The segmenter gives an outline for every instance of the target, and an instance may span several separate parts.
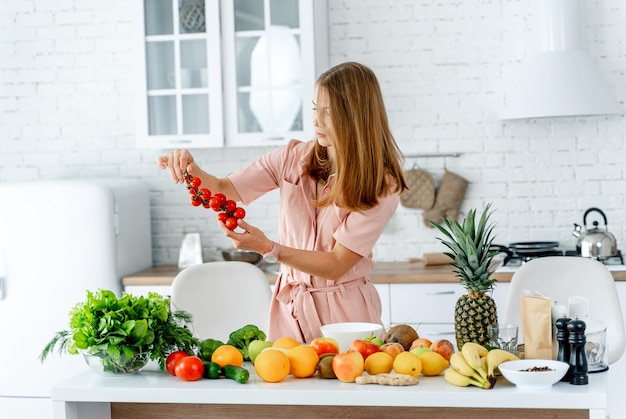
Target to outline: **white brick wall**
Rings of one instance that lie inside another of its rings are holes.
[[[526,240],[558,240],[573,247],[572,227],[589,207],[596,206],[604,210],[621,248],[626,250],[626,125],[623,117],[575,118],[504,122],[497,119],[529,46],[529,1],[446,2],[358,0],[331,0],[329,6],[331,65],[348,60],[361,61],[376,70],[383,89],[394,134],[405,153],[461,152],[461,158],[411,160],[407,162],[432,171],[438,180],[446,167],[471,181],[462,210],[495,203],[498,243]],[[207,258],[218,257],[215,248],[229,245],[215,224],[214,214],[189,206],[183,186],[170,184],[167,174],[156,169],[155,160],[159,152],[135,148],[133,42],[132,4],[126,0],[95,2],[88,0],[1,0],[0,5],[0,181],[77,177],[124,177],[145,179],[152,193],[154,263],[175,263],[183,229],[200,230]],[[626,97],[626,55],[626,7],[620,1],[588,1],[588,47],[616,98],[623,103]],[[423,224],[420,211],[400,207],[375,249],[378,260],[401,260],[440,248],[434,231]],[[257,158],[265,149],[202,150],[196,154],[201,164],[221,176]],[[276,237],[276,193],[250,206],[247,219]]]

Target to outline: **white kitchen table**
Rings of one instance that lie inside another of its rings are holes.
[[[547,391],[521,391],[500,376],[494,389],[488,390],[471,387],[458,387],[448,384],[443,377],[420,377],[419,385],[402,387],[375,385],[361,385],[316,377],[297,379],[290,376],[280,383],[264,383],[249,364],[244,366],[251,372],[249,381],[244,385],[225,378],[184,382],[161,371],[145,370],[136,375],[104,377],[88,371],[55,385],[52,390],[55,419],[182,418],[235,417],[281,417],[316,418],[333,416],[340,417],[378,417],[411,418],[418,417],[459,418],[499,418],[512,415],[517,418],[580,418],[605,419],[607,410],[607,373],[589,374],[589,384],[580,386],[560,382]]]

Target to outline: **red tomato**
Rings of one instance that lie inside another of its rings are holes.
[[[191,204],[194,206],[198,206],[202,204],[202,199],[199,197],[195,195],[191,197]]]
[[[237,206],[235,201],[233,200],[227,200],[225,204],[226,208],[226,212],[230,213],[235,210]]]
[[[175,376],[175,367],[178,361],[183,358],[189,356],[186,352],[182,351],[176,351],[174,352],[173,352],[167,357],[166,362],[166,369],[170,375]]]
[[[224,212],[222,212],[218,214],[217,219],[221,222],[225,223],[226,219],[228,218],[228,214]]]
[[[233,212],[233,217],[237,219],[242,219],[245,217],[246,213],[244,209],[240,207],[237,207]]]
[[[237,226],[237,219],[233,217],[228,217],[225,222],[224,221],[226,227],[231,230],[234,230]]]
[[[219,212],[221,209],[221,199],[216,195],[214,195],[209,201],[209,205],[214,211]]]
[[[211,197],[211,191],[207,188],[201,188],[199,192],[202,197],[203,200],[209,200]]]
[[[201,180],[199,178],[195,177],[191,180],[191,185],[195,188],[197,189],[200,185],[201,184]]]
[[[220,207],[225,205],[227,200],[226,196],[222,193],[217,193],[214,195],[216,198],[217,196],[220,201]]]
[[[204,372],[204,365],[202,361],[199,357],[195,356],[187,356],[177,361],[175,368],[175,375],[180,379],[184,381],[195,381],[201,378]]]

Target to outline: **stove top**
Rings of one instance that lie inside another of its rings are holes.
[[[551,256],[580,256],[580,254],[575,250],[550,249],[536,254],[528,255],[514,253],[505,257],[502,266],[509,267],[518,267],[532,259],[540,257]],[[618,255],[599,260],[604,264],[608,266],[615,266],[624,265],[624,259],[621,251],[618,251]]]

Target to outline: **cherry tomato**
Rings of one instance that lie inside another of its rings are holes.
[[[190,185],[188,187],[188,192],[192,195],[197,195],[197,193],[195,189]]]
[[[233,200],[227,200],[225,204],[226,208],[226,212],[229,213],[233,212],[236,208],[237,206],[235,201]]]
[[[197,189],[200,185],[201,184],[201,180],[199,178],[195,177],[193,179],[192,177],[191,185],[195,188]]]
[[[221,222],[225,223],[226,219],[228,218],[228,214],[224,212],[222,212],[218,214],[217,219]]]
[[[204,372],[204,365],[202,361],[199,357],[195,356],[186,356],[178,361],[175,366],[175,375],[180,379],[184,381],[194,381],[199,380],[202,376]]]
[[[237,226],[237,219],[234,217],[228,217],[225,222],[224,221],[226,227],[231,230],[235,230]]]
[[[217,212],[221,210],[221,198],[216,195],[214,195],[214,196],[210,198],[209,203],[210,208]]]
[[[242,219],[245,217],[246,213],[244,209],[240,207],[237,207],[233,212],[233,217],[237,219]]]
[[[199,197],[195,195],[191,197],[191,204],[194,206],[198,206],[202,204],[202,199]]]
[[[211,191],[207,188],[201,188],[199,191],[200,195],[201,195],[203,200],[209,200],[211,197]]]
[[[173,376],[175,376],[175,367],[178,361],[183,358],[189,356],[186,352],[182,351],[177,351],[173,352],[167,357],[166,362],[166,369],[169,374]]]
[[[185,175],[184,179],[186,184],[191,185],[192,182],[194,177],[193,176],[188,174],[185,172],[186,177]]]
[[[214,196],[219,198],[220,202],[220,207],[225,205],[227,200],[226,196],[222,193],[216,193]]]

